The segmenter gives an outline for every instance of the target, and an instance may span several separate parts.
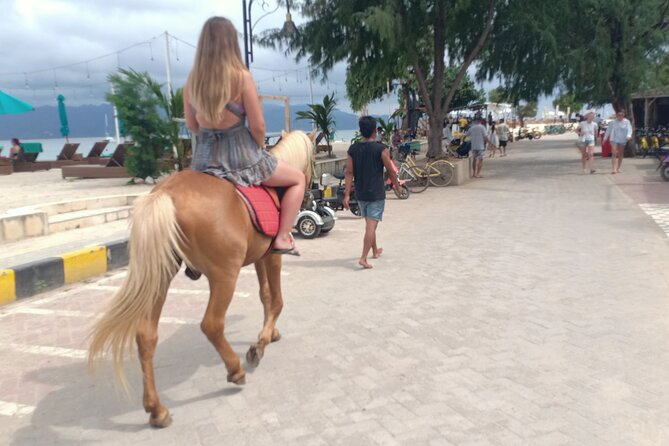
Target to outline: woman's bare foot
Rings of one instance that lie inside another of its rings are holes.
[[[618,169],[616,173],[622,173],[624,172],[620,169]]]
[[[366,259],[362,259],[358,262],[360,266],[361,266],[365,269],[371,269],[374,267],[368,263]]]
[[[374,253],[372,258],[375,259],[376,259],[380,258],[383,252],[383,248],[378,248],[376,252]]]

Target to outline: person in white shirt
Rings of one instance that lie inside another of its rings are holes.
[[[506,151],[508,140],[510,130],[504,119],[500,119],[499,124],[496,128],[497,136],[498,136],[500,152],[502,157],[506,156]]]
[[[590,172],[591,175],[595,173],[594,164],[594,149],[595,141],[598,129],[598,125],[594,120],[594,112],[589,112],[586,116],[586,120],[579,123],[576,131],[579,136],[579,148],[581,152],[581,156],[582,166],[584,173]]]
[[[625,118],[625,112],[621,110],[616,112],[616,119],[610,122],[607,128],[604,138],[606,140],[610,140],[612,147],[612,174],[622,173],[621,166],[625,147],[632,137],[632,127],[630,121]]]

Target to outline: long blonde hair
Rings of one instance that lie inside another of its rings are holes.
[[[230,20],[222,17],[212,17],[206,21],[200,35],[194,65],[189,75],[187,85],[191,103],[202,117],[211,122],[216,122],[220,120],[225,109],[226,104],[234,99],[233,93],[241,90],[244,75],[247,70],[242,61],[236,29]]]

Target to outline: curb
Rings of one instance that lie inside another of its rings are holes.
[[[128,240],[124,239],[101,245],[95,245],[56,256],[6,269],[0,269],[0,306],[8,304],[22,298],[29,297],[68,284],[76,283],[128,264]]]

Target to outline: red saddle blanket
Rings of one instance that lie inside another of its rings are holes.
[[[243,187],[236,184],[236,189],[240,197],[248,209],[249,215],[256,230],[269,237],[274,238],[278,234],[280,209],[278,197],[275,189],[267,188],[263,186],[257,186]]]

